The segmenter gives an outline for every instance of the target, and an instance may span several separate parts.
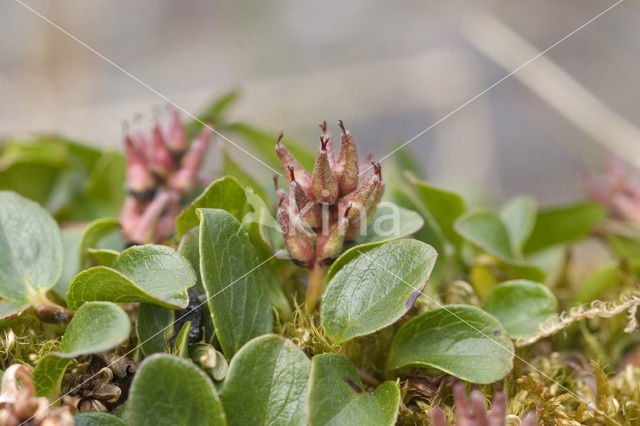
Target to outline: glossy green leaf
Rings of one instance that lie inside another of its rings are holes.
[[[400,399],[400,392],[395,382],[387,381],[380,385],[373,393],[365,392],[364,387],[356,370],[349,360],[341,355],[328,353],[314,356],[311,363],[310,384],[308,400],[309,414],[309,424],[313,426],[336,425],[348,425],[375,426],[394,425],[396,421]]]
[[[58,280],[62,272],[63,262],[63,250],[61,236],[56,222],[44,209],[37,204],[13,192],[7,191],[0,191],[0,254],[0,297],[17,302],[26,301],[35,294],[45,292],[53,287]]]
[[[408,236],[420,230],[424,224],[424,221],[420,215],[414,211],[403,208],[393,203],[383,201],[370,221],[366,230],[356,241],[354,245],[342,253],[339,258],[334,261],[327,273],[327,280],[331,279],[335,273],[351,260],[356,257],[362,252],[366,251],[388,241]]]
[[[483,309],[500,321],[511,337],[517,339],[525,339],[535,335],[537,329],[540,324],[556,313],[557,307],[557,300],[551,291],[543,284],[525,280],[514,280],[501,283],[494,288],[485,301]]]
[[[196,210],[200,208],[215,208],[225,210],[241,221],[245,211],[246,203],[246,199],[245,190],[235,178],[227,176],[215,181],[205,189],[203,193],[198,197],[186,208],[180,213],[176,221],[176,231],[179,238],[186,232],[197,226],[200,221],[197,215]]]
[[[75,426],[127,426],[127,423],[123,420],[111,414],[99,412],[84,412],[74,415]]]
[[[413,234],[413,238],[431,245],[435,248],[439,255],[438,261],[431,278],[432,283],[437,283],[452,259],[452,253],[447,246],[446,239],[442,230],[422,201],[420,199],[414,186],[410,183],[404,168],[397,161],[393,161],[390,166],[386,165],[385,179],[387,182],[387,190],[385,193],[388,198],[400,206],[418,212],[424,221],[424,225],[420,230]]]
[[[536,219],[536,205],[534,200],[528,197],[518,197],[513,199],[504,206],[500,214],[501,218],[507,229],[513,250],[516,254],[520,255],[524,244],[530,235],[535,225]]]
[[[167,352],[168,347],[167,342],[168,336],[173,334],[173,327],[174,313],[172,310],[153,304],[141,303],[139,307],[136,319],[136,333],[138,338],[138,342],[144,355],[148,356],[154,353],[163,352]]]
[[[112,233],[120,229],[120,222],[114,219],[97,219],[88,225],[82,236],[79,248],[79,261],[81,268],[86,265],[89,254],[88,250],[92,248],[99,248],[100,241]],[[124,246],[120,247],[114,247],[111,249],[119,250],[123,249]]]
[[[504,261],[509,262],[513,261],[514,255],[511,245],[511,241],[506,227],[500,218],[492,212],[480,210],[476,210],[465,214],[458,218],[454,225],[456,232],[466,240]]]
[[[168,247],[156,245],[133,246],[123,251],[118,257],[111,267],[98,266],[83,271],[77,275],[71,285],[67,294],[67,304],[70,309],[75,309],[83,303],[92,300],[104,300],[116,302],[138,302],[153,303],[170,308],[185,308],[188,304],[187,289],[193,286],[196,281],[196,276],[188,261]]]
[[[526,254],[531,253],[554,245],[568,243],[586,237],[594,224],[605,217],[605,212],[602,206],[595,204],[584,203],[571,206],[551,209],[540,211],[537,215],[535,226],[523,249]]]
[[[528,263],[520,257],[520,253],[512,248],[512,238],[504,222],[497,214],[484,210],[474,210],[466,213],[458,218],[453,225],[455,229],[466,241],[492,255],[503,263],[502,267],[508,271],[510,275],[519,278],[540,281],[545,280],[545,274],[538,266]]]
[[[307,412],[306,401],[310,365],[310,361],[302,351],[290,341],[275,335],[257,337],[245,345],[231,360],[228,373],[224,383],[221,396],[227,415],[229,425],[306,425]]]
[[[105,352],[117,346],[129,337],[130,329],[130,321],[128,315],[115,304],[107,302],[89,302],[80,307],[70,321],[62,338],[57,352],[48,354],[41,359],[33,373],[36,387],[36,394],[40,396],[47,396],[51,399],[57,399],[64,371],[73,358],[83,355]]]
[[[383,201],[378,206],[366,229],[357,240],[358,244],[387,241],[408,236],[420,230],[424,224],[424,221],[420,215],[414,211],[403,208],[393,203]]]
[[[476,307],[465,305],[451,305],[427,312],[409,321],[399,329],[393,341],[388,360],[388,368],[395,369],[411,366],[437,369],[464,380],[476,383],[492,383],[505,377],[513,368],[514,347],[504,328],[496,318]]]
[[[214,209],[199,209],[200,221],[200,270],[207,297],[207,301],[219,342],[225,355],[229,358],[247,342],[257,336],[271,332],[273,316],[267,288],[268,284],[265,270],[269,265],[260,262],[247,233],[238,220],[227,211]]]
[[[327,271],[326,276],[326,281],[331,281],[337,272],[354,259],[361,255],[363,253],[365,253],[381,245],[386,243],[382,241],[380,242],[375,242],[363,244],[360,244],[350,248],[340,255],[331,265]]]
[[[129,425],[135,426],[182,425],[186,426],[197,425],[207,426],[222,425],[226,424],[224,411],[212,382],[207,375],[190,361],[179,357],[165,354],[155,354],[145,359],[138,369],[131,385],[127,409]]]
[[[453,229],[453,223],[466,209],[464,200],[458,194],[432,185],[426,182],[417,179],[409,175],[409,179],[414,187],[419,200],[427,209],[447,239],[456,245],[460,242],[460,238]]]
[[[426,285],[436,262],[437,254],[431,246],[415,240],[394,240],[386,243],[367,252],[363,252],[337,272],[330,281],[322,298],[321,313],[321,321],[328,335],[338,343],[360,336],[372,333],[395,322],[411,308]]]

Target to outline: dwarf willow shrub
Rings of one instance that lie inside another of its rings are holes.
[[[269,188],[222,151],[223,169],[231,173],[214,181],[197,177],[212,132],[197,123],[183,123],[174,110],[166,128],[156,123],[150,135],[137,131],[125,134],[126,167],[103,170],[125,178],[120,194],[81,191],[53,204],[15,184],[11,162],[0,174],[0,325],[10,331],[32,310],[43,325],[37,329],[40,342],[62,336],[58,349],[25,363],[33,368],[34,390],[28,398],[46,397],[73,410],[100,409],[109,413],[77,413],[78,424],[313,424],[387,424],[428,421],[431,412],[440,425],[452,410],[435,408],[438,401],[446,401],[453,378],[476,384],[509,383],[505,393],[498,392],[491,416],[499,421],[507,414],[522,416],[535,409],[535,402],[520,398],[517,412],[507,413],[503,398],[519,395],[517,374],[528,374],[536,348],[515,354],[515,348],[548,336],[549,324],[562,324],[568,334],[548,343],[560,352],[584,337],[569,324],[583,319],[557,311],[631,288],[640,267],[640,240],[629,222],[606,220],[605,208],[588,202],[539,210],[531,198],[517,197],[495,211],[470,207],[462,196],[419,179],[420,171],[390,160],[386,165],[360,159],[355,138],[340,120],[340,149],[336,149],[326,123],[321,124],[320,145],[315,155],[282,134],[277,138],[243,123],[226,124],[222,114],[231,97],[213,103],[202,117],[245,141],[271,165],[280,166],[286,186]],[[620,260],[593,275],[578,292],[563,277],[572,243],[588,238],[596,227]],[[22,166],[35,168],[41,155],[65,155],[80,152],[76,144],[60,139],[58,154],[37,143],[24,152]],[[623,341],[615,331],[605,337],[616,344],[620,355],[608,361],[616,363],[639,342],[635,335]],[[619,411],[594,408],[593,418],[626,420],[632,407],[619,404]],[[607,316],[593,307],[585,318],[610,317],[624,311],[635,316],[635,297],[626,297],[624,309]],[[118,221],[102,207],[81,214],[69,213],[82,206],[114,204],[121,206]],[[68,170],[74,173],[96,163],[69,161]],[[1,161],[23,146],[15,142],[0,155]],[[0,410],[0,416],[17,412],[15,400]],[[458,383],[455,401],[466,405],[466,396]],[[65,218],[92,220],[69,228]],[[33,183],[48,191],[35,173]],[[265,141],[276,146],[267,153]]]

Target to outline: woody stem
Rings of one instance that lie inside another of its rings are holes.
[[[314,312],[319,301],[323,290],[324,284],[325,273],[327,266],[317,261],[310,273],[309,278],[305,302],[305,311],[310,314]]]

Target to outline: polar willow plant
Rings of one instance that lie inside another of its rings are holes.
[[[341,149],[336,153],[325,122],[321,125],[320,148],[311,153],[301,143],[240,123],[228,124],[220,117],[234,97],[228,95],[214,102],[200,118],[248,145],[272,167],[281,167],[286,185],[274,190],[240,166],[226,148],[221,148],[222,176],[201,189],[198,177],[210,134],[195,122],[183,123],[174,110],[166,127],[156,122],[150,136],[134,127],[125,134],[125,156],[98,152],[61,138],[10,144],[0,152],[0,328],[5,354],[0,352],[0,370],[6,370],[0,401],[0,423],[67,424],[159,425],[170,424],[225,425],[268,424],[314,425],[343,424],[382,425],[405,424],[533,424],[536,420],[632,424],[640,416],[634,362],[640,352],[640,338],[635,331],[640,270],[640,235],[603,199],[616,220],[609,218],[601,205],[587,202],[539,209],[533,199],[519,196],[498,209],[476,208],[461,195],[423,180],[409,158],[384,162],[384,181],[381,164],[360,162],[353,136],[340,121]],[[589,259],[585,268],[576,249],[586,239],[616,257],[582,280],[573,276],[600,263]],[[611,382],[601,369],[588,369],[591,360],[627,368]],[[545,339],[544,344],[531,344],[514,354],[516,346]],[[595,389],[585,371],[598,375]]]

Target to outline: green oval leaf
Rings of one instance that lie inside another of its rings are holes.
[[[247,342],[253,338],[272,331],[272,308],[267,290],[268,280],[265,270],[269,265],[261,263],[246,231],[238,220],[227,211],[215,209],[198,209],[201,218],[200,227],[200,271],[217,337],[224,353],[229,358]]]
[[[577,240],[586,237],[594,224],[605,218],[605,211],[602,206],[591,203],[584,203],[541,211],[537,215],[535,226],[524,246],[523,251],[527,254],[552,246]]]
[[[168,309],[158,305],[142,303],[139,307],[136,319],[136,332],[142,351],[145,356],[160,352],[167,352],[168,346],[166,342],[169,335],[173,334],[173,329],[172,325],[174,318],[174,311]]]
[[[262,425],[269,424],[306,425],[306,399],[309,375],[310,361],[302,351],[290,341],[275,335],[268,335],[253,339],[240,350],[231,361],[223,387],[221,396],[227,415],[229,425]]]
[[[61,235],[57,224],[47,211],[42,208],[38,204],[10,191],[0,191],[0,254],[0,297],[17,302],[27,301],[34,293],[45,292],[54,286],[62,273],[63,261],[62,257],[63,251]]]
[[[557,307],[557,301],[552,292],[543,284],[525,280],[515,280],[502,283],[496,286],[489,295],[486,300],[483,308],[500,321],[512,338],[525,339],[535,335],[538,325],[556,313]]]
[[[127,423],[123,420],[113,415],[107,413],[97,412],[83,412],[77,414],[74,416],[75,426],[127,426]]]
[[[511,242],[511,246],[516,253],[520,255],[525,242],[530,235],[536,222],[536,205],[534,200],[529,197],[518,197],[509,201],[503,208],[500,215],[508,231]]]
[[[455,245],[460,244],[460,238],[453,229],[454,222],[459,216],[465,212],[465,203],[462,197],[455,193],[432,185],[426,182],[419,180],[408,173],[407,177],[413,185],[418,198],[422,204],[428,211],[446,238]]]
[[[482,210],[477,210],[466,213],[456,220],[454,225],[456,232],[466,240],[493,255],[506,262],[513,262],[514,258],[514,254],[511,245],[511,240],[506,227],[499,216],[491,212]]]
[[[366,251],[388,241],[405,237],[415,233],[423,227],[424,221],[422,217],[415,211],[403,208],[393,203],[387,202],[381,202],[365,233],[356,241],[356,245],[349,248],[336,259],[327,272],[327,281],[331,279],[335,273],[351,260],[356,257],[362,252]]]
[[[103,352],[116,346],[128,338],[130,329],[130,322],[127,314],[115,304],[107,302],[92,302],[84,305],[77,311],[68,325],[62,339],[57,353],[58,357],[71,359],[81,355]]]
[[[476,307],[465,305],[450,305],[423,314],[408,322],[399,329],[393,341],[388,361],[388,368],[395,369],[411,366],[434,368],[464,380],[476,383],[492,383],[505,377],[513,367],[514,347],[505,329],[496,318]]]
[[[47,396],[51,399],[57,399],[63,375],[71,359],[84,355],[103,352],[112,349],[127,339],[130,332],[130,321],[128,315],[115,304],[107,302],[90,302],[81,306],[70,321],[64,334],[57,352],[49,354],[42,358],[33,372],[36,389],[36,394],[40,396]]]
[[[100,241],[111,234],[120,229],[120,225],[119,220],[107,218],[98,219],[90,223],[84,231],[81,240],[79,250],[79,262],[81,268],[85,267],[89,256],[89,249],[105,248],[99,246]],[[124,248],[124,241],[121,245],[115,245],[115,247],[107,247],[116,250],[120,250]]]
[[[323,296],[321,308],[321,321],[328,335],[339,344],[358,336],[369,334],[393,323],[409,310],[426,285],[437,260],[437,252],[430,245],[414,240],[394,240],[361,254],[346,265],[331,279]]]
[[[176,221],[176,232],[179,239],[184,233],[199,225],[200,220],[197,215],[196,210],[200,208],[209,208],[222,209],[227,211],[237,218],[241,220],[246,204],[246,199],[245,192],[243,188],[236,179],[230,176],[226,176],[215,181],[205,189],[203,193],[181,212]]]
[[[195,285],[196,276],[188,261],[168,247],[156,245],[133,246],[121,253],[110,267],[98,266],[83,271],[75,277],[68,291],[66,300],[70,309],[76,309],[86,301],[97,300],[103,300],[117,302],[139,302],[152,303],[169,308],[185,308],[188,304],[188,298],[187,289]]]
[[[128,420],[130,425],[135,426],[180,425],[226,425],[224,412],[211,380],[190,361],[175,356],[164,354],[156,354],[147,358],[140,366],[132,382],[128,404]]]
[[[357,241],[360,244],[387,241],[404,237],[412,234],[420,230],[424,224],[424,220],[417,212],[399,206],[394,203],[383,201],[378,205],[374,214],[369,222],[366,230]]]
[[[356,370],[348,359],[338,354],[321,354],[313,357],[311,362],[310,385],[308,400],[309,414],[309,424],[313,426],[336,425],[350,425],[375,426],[394,425],[396,421],[400,399],[400,392],[395,382],[387,381],[382,384],[372,393],[363,391],[364,387]]]

